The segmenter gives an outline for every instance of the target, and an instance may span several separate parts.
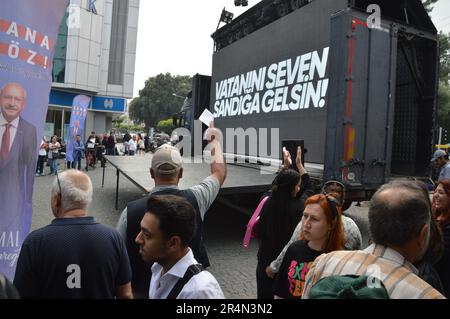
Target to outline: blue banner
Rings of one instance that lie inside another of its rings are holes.
[[[93,110],[104,111],[121,112],[125,112],[126,106],[126,99],[120,98],[105,97],[99,96],[94,96],[93,99],[92,104],[92,108]]]
[[[23,0],[6,1],[2,0],[0,4],[0,163],[0,271],[12,280],[21,246],[30,229],[32,218],[32,195],[39,142],[42,138],[52,80],[52,65],[59,26],[68,4],[68,0],[41,0],[37,1]]]
[[[76,136],[80,135],[81,139],[84,140],[84,126],[88,107],[90,103],[90,97],[82,95],[79,95],[74,98],[73,103],[70,124],[66,133],[66,162],[74,162],[73,149],[73,144],[76,140]]]

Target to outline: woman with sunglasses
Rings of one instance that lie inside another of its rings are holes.
[[[362,248],[362,235],[356,223],[349,217],[343,215],[341,216],[345,240],[344,249],[347,250],[358,250]],[[273,278],[279,270],[287,250],[291,244],[299,240],[301,234],[303,223],[300,221],[292,234],[291,238],[276,259],[274,259],[266,269],[266,273],[268,277]],[[343,184],[337,181],[327,181],[322,188],[322,194],[334,197],[337,201],[338,206],[342,207],[345,196],[345,188]]]
[[[303,226],[300,239],[289,246],[281,265],[279,273],[274,282],[274,291],[275,295],[282,298],[293,299],[301,298],[307,273],[315,259],[321,254],[344,249],[344,244],[345,240],[343,230],[341,216],[341,209],[336,199],[330,195],[319,194],[308,198],[305,204],[302,220]]]

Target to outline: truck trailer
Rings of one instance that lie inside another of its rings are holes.
[[[369,200],[377,188],[391,179],[401,177],[425,179],[429,176],[430,160],[433,151],[438,83],[439,51],[437,31],[420,0],[397,1],[377,0],[263,0],[212,34],[214,49],[211,76],[194,75],[192,90],[179,114],[180,124],[194,133],[194,122],[206,108],[215,115],[215,124],[224,134],[224,149],[229,162],[239,165],[257,166],[280,161],[280,145],[287,140],[302,140],[306,149],[306,167],[318,187],[326,180],[338,180],[347,186],[347,206],[353,201]],[[236,142],[237,136],[245,136],[245,146]],[[378,22],[372,13],[381,12],[381,18]]]

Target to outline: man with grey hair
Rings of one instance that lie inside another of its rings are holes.
[[[19,256],[14,283],[23,298],[56,298],[60,299],[89,298],[132,298],[131,283],[131,270],[125,244],[117,231],[109,227],[96,222],[94,218],[87,215],[88,208],[92,200],[92,184],[89,177],[85,173],[75,170],[68,170],[56,176],[51,193],[51,207],[55,218],[50,225],[32,232],[25,240]]]
[[[307,276],[303,294],[303,298],[308,298],[312,287],[321,279],[336,278],[335,276],[368,276],[366,287],[378,288],[384,285],[390,299],[435,299],[444,298],[440,293],[427,283],[418,277],[418,270],[412,265],[422,259],[427,249],[429,243],[431,214],[429,201],[419,186],[414,181],[393,181],[381,187],[372,198],[369,210],[369,226],[373,244],[363,251],[341,251],[325,254],[317,258]],[[339,292],[327,291],[331,295]]]
[[[195,235],[189,245],[196,260],[205,268],[209,267],[210,263],[203,241],[203,222],[205,214],[214,201],[226,177],[226,165],[220,144],[221,132],[211,123],[210,127],[205,133],[206,138],[212,147],[211,174],[198,184],[187,189],[179,189],[178,185],[183,175],[183,164],[181,154],[177,148],[169,145],[163,145],[157,149],[152,158],[150,173],[155,183],[155,187],[147,197],[128,203],[117,224],[117,228],[126,241],[129,256],[133,273],[132,282],[134,297],[144,299],[148,297],[151,274],[151,266],[144,262],[139,254],[139,247],[134,241],[140,230],[140,223],[146,212],[146,204],[150,195],[174,195],[186,198],[196,211],[196,219],[197,227]]]

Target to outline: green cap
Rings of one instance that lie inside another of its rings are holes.
[[[332,276],[323,278],[316,283],[311,289],[309,295],[309,299],[389,299],[389,296],[383,283],[378,280],[373,286],[375,287],[369,287],[368,284],[373,281],[367,276],[345,275],[347,276]]]

